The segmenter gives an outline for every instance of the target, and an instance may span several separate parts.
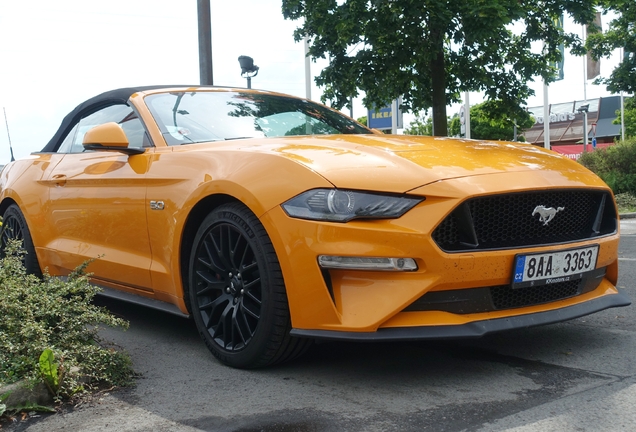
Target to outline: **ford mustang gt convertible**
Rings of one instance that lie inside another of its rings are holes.
[[[578,163],[532,145],[444,138],[385,135],[369,129],[332,109],[307,100],[263,91],[212,87],[156,86],[110,90],[83,103],[65,117],[58,131],[41,151],[5,166],[0,177],[0,214],[3,218],[0,248],[12,239],[22,240],[26,271],[64,277],[88,259],[92,283],[103,288],[103,294],[192,317],[207,347],[222,363],[239,368],[256,368],[288,360],[302,354],[313,340],[384,341],[479,337],[487,333],[563,321],[631,302],[617,289],[619,225],[613,193],[599,178]]]

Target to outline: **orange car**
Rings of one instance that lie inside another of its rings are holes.
[[[154,87],[116,89],[82,103],[64,119],[58,131],[42,151],[7,165],[0,176],[0,213],[4,218],[1,247],[11,238],[23,240],[28,272],[66,275],[85,260],[97,258],[89,267],[94,283],[104,288],[103,294],[193,317],[208,348],[224,364],[243,368],[261,367],[296,357],[315,339],[366,341],[474,337],[497,331],[562,321],[631,302],[617,287],[619,238],[616,206],[611,191],[598,177],[577,163],[535,146],[516,143],[377,134],[328,107],[306,100],[268,92],[208,87]]]

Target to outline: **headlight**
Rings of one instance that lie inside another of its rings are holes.
[[[289,216],[304,219],[321,220],[343,222],[358,218],[398,218],[425,199],[411,197],[386,195],[382,194],[333,189],[315,189],[303,193],[282,204],[283,209]]]

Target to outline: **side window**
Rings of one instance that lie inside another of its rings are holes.
[[[147,137],[146,132],[140,120],[135,112],[131,108],[129,114],[124,117],[119,123],[124,131],[129,141],[129,147],[137,148],[150,147],[150,143]]]
[[[57,153],[69,153],[71,152],[71,148],[75,138],[76,133],[78,128],[78,124],[76,124],[68,134],[62,143],[59,147],[57,151]]]
[[[88,130],[99,125],[110,122],[114,122],[120,125],[124,131],[129,141],[129,147],[139,148],[146,147],[150,147],[151,145],[144,128],[136,113],[128,105],[113,105],[100,110],[81,119],[65,139],[58,150],[58,152],[65,153],[79,153],[85,151],[82,143],[84,136]]]

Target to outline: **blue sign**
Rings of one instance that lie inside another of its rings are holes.
[[[593,148],[596,148],[597,142],[596,137],[593,137],[592,140],[592,144]]]
[[[379,110],[368,110],[369,127],[377,129],[392,129],[392,106],[381,107]]]
[[[376,110],[372,109],[368,109],[368,127],[381,130],[386,129],[392,129],[392,105],[389,105]],[[403,128],[402,112],[398,108],[397,123],[397,128]],[[399,107],[399,101],[398,104]]]

